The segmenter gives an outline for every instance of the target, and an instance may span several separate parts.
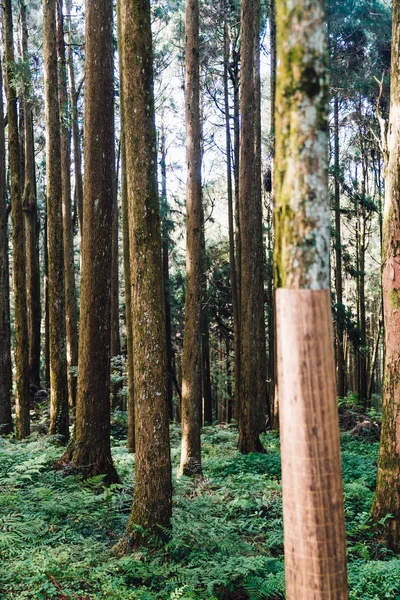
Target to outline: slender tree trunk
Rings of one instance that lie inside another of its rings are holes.
[[[15,354],[16,388],[15,400],[16,404],[16,430],[18,439],[22,439],[30,435],[30,423],[29,374],[28,331],[26,289],[26,270],[24,221],[23,210],[19,138],[18,131],[18,118],[15,88],[12,84],[15,64],[14,59],[12,9],[11,0],[4,0],[4,33],[6,72],[6,82],[8,113],[8,130],[9,164],[11,175],[11,200],[13,228],[12,232],[13,246],[14,280],[15,330]]]
[[[202,404],[200,407],[200,422],[212,423],[212,399],[211,378],[210,355],[209,313],[208,306],[207,266],[205,231],[204,211],[202,206],[201,213],[201,244],[202,266],[202,282],[201,280],[202,292],[201,323],[201,346],[202,364],[201,368],[202,390]]]
[[[79,228],[80,236],[82,241],[83,211],[83,189],[82,166],[80,135],[78,117],[78,109],[77,104],[78,98],[75,81],[75,75],[71,29],[71,21],[70,17],[72,9],[72,5],[71,0],[66,0],[66,9],[68,16],[68,22],[69,26],[67,32],[67,56],[69,79],[70,107],[72,128],[75,184],[75,202],[77,207]]]
[[[257,328],[256,332],[257,340],[257,403],[253,403],[253,420],[259,432],[266,431],[266,418],[269,411],[268,407],[267,382],[267,362],[265,328],[264,276],[265,257],[262,225],[263,221],[261,178],[261,91],[260,68],[260,5],[256,2],[254,10],[254,23],[253,40],[254,62],[253,67],[254,103],[254,173],[253,188],[255,196],[254,210],[256,211],[255,220],[256,227],[253,232],[257,245],[257,279],[256,283],[257,297]]]
[[[111,257],[112,234],[110,226],[114,199],[114,171],[115,167],[114,124],[113,50],[112,46],[113,14],[112,0],[97,2],[91,0],[86,3],[85,26],[86,33],[85,94],[85,143],[84,152],[85,164],[81,294],[81,315],[80,322],[78,386],[76,412],[75,444],[66,456],[87,478],[104,473],[106,484],[117,481],[118,477],[112,461],[110,443],[110,333]]]
[[[65,321],[64,247],[59,233],[63,231],[62,210],[61,151],[60,140],[60,116],[58,96],[58,75],[56,25],[56,0],[43,0],[44,18],[43,24],[44,36],[45,101],[46,123],[46,154],[48,242],[49,294],[50,356],[50,401],[51,409],[49,434],[61,436],[64,441],[68,440],[69,434],[67,367]]]
[[[111,353],[111,358],[115,357],[121,354],[120,330],[119,325],[119,221],[118,198],[118,167],[114,169],[114,197],[112,219],[112,249],[111,260],[112,264],[111,271]],[[115,393],[119,390],[114,390]],[[113,401],[116,402],[116,397]]]
[[[400,129],[400,80],[399,59],[400,37],[400,0],[394,0],[393,5],[391,82],[389,123],[387,145],[388,154],[385,171],[385,201],[383,217],[383,292],[385,331],[385,367],[382,406],[383,415],[376,491],[372,510],[374,518],[378,522],[384,519],[384,536],[389,547],[396,551],[400,549],[400,441],[400,377],[398,367],[400,359],[400,244],[400,171],[399,167]],[[392,517],[386,518],[389,513]]]
[[[336,324],[336,338],[337,342],[336,347],[337,379],[337,392],[339,397],[342,398],[346,395],[345,384],[344,336],[345,324],[345,308],[343,304],[343,293],[341,231],[340,192],[340,164],[339,127],[339,99],[336,93],[334,100],[334,148],[335,182],[335,282],[337,313]]]
[[[299,0],[294,11],[288,0],[277,3],[278,50],[275,188],[275,266],[278,366],[282,468],[286,586],[286,600],[348,600],[344,515],[331,312],[329,269],[330,229],[330,209],[328,185],[328,153],[329,131],[327,118],[329,89],[328,84],[325,4],[323,0]]]
[[[230,56],[230,46],[228,20],[228,5],[227,0],[224,0],[224,97],[225,119],[227,170],[228,221],[229,235],[229,248],[230,274],[232,301],[234,340],[234,389],[233,416],[237,418],[237,408],[239,404],[240,374],[240,322],[237,273],[235,250],[234,216],[233,203],[232,169],[231,160],[231,133],[229,96],[228,75],[228,71]]]
[[[11,345],[10,322],[10,304],[9,295],[10,291],[9,278],[8,245],[8,215],[9,211],[6,201],[6,157],[4,127],[0,126],[0,435],[8,435],[13,429],[11,410],[12,378]],[[3,123],[4,118],[2,65],[0,61],[0,123]]]
[[[43,252],[44,256],[44,276],[43,283],[44,305],[44,309],[45,315],[44,319],[45,329],[44,352],[44,379],[46,388],[49,389],[50,385],[50,335],[49,312],[49,275],[48,252],[48,225],[47,208],[46,210],[44,228],[44,239],[43,244],[44,248]]]
[[[61,116],[61,158],[62,192],[63,236],[65,283],[65,306],[66,328],[68,396],[70,406],[75,406],[76,400],[76,376],[70,368],[78,366],[78,338],[77,315],[77,306],[75,284],[74,251],[71,193],[71,134],[69,122],[69,107],[67,87],[67,75],[64,30],[63,1],[57,0],[57,46],[59,65],[59,97]]]
[[[161,216],[162,248],[163,280],[164,285],[165,307],[166,329],[167,368],[168,377],[167,388],[169,420],[173,420],[173,383],[172,348],[172,335],[170,293],[169,264],[169,209],[167,193],[166,149],[166,142],[164,116],[164,112],[162,112],[161,123],[161,177],[162,181],[161,200]]]
[[[25,219],[26,253],[26,277],[29,354],[29,380],[31,385],[40,388],[40,357],[41,335],[41,308],[40,285],[39,248],[39,235],[40,227],[37,206],[35,166],[35,156],[32,108],[29,96],[29,85],[27,81],[24,93],[24,100],[23,104],[24,118],[25,163],[24,168],[25,179],[23,197],[23,204]],[[25,62],[29,62],[28,47],[28,35],[26,11],[26,5],[24,0],[20,0],[20,22],[22,57]]]
[[[259,438],[259,407],[260,387],[259,383],[260,297],[260,283],[262,283],[262,266],[263,262],[262,251],[261,196],[257,190],[255,180],[257,173],[255,151],[256,143],[255,134],[256,124],[255,115],[256,95],[254,85],[254,39],[255,23],[254,14],[259,14],[258,1],[244,0],[241,6],[241,67],[240,100],[241,124],[239,180],[241,257],[240,344],[240,401],[239,424],[239,449],[242,453],[261,452],[263,448]]]
[[[274,235],[272,214],[274,203],[275,141],[275,115],[276,93],[276,72],[277,68],[276,47],[276,9],[275,0],[270,0],[270,43],[271,65],[271,75],[270,92],[271,96],[270,107],[270,119],[271,125],[270,129],[271,143],[271,196],[270,200],[271,208],[271,217],[269,230],[268,249],[267,283],[268,313],[268,346],[269,358],[268,362],[269,386],[270,426],[273,431],[279,428],[279,405],[277,389],[276,365],[276,323],[274,289],[273,262],[273,248],[274,244],[273,237]]]
[[[201,405],[202,395],[201,362],[202,271],[203,265],[201,243],[202,213],[201,164],[200,84],[199,63],[199,7],[198,0],[186,0],[185,25],[185,35],[186,39],[185,52],[186,147],[187,161],[186,212],[186,286],[184,343],[182,359],[182,438],[180,474],[188,476],[201,473]]]
[[[123,94],[126,141],[126,167],[128,188],[133,330],[136,413],[136,439],[135,492],[131,515],[121,549],[129,549],[142,543],[153,543],[147,535],[164,536],[165,529],[170,526],[172,502],[171,466],[169,440],[164,300],[162,280],[161,239],[157,177],[156,139],[153,86],[153,58],[150,7],[150,0],[120,0],[121,13],[123,76]]]
[[[131,278],[129,226],[128,207],[127,173],[126,168],[126,147],[125,124],[124,97],[124,78],[122,54],[123,46],[123,42],[121,28],[121,4],[118,0],[117,5],[117,18],[119,57],[120,89],[120,115],[121,137],[121,196],[122,218],[123,246],[124,282],[125,298],[126,332],[127,358],[128,384],[128,438],[127,443],[128,451],[132,453],[135,451],[135,413],[134,390],[134,356],[133,339],[132,316],[132,301]]]

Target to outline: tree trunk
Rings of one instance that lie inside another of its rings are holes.
[[[255,155],[256,141],[256,120],[255,113],[256,95],[254,85],[254,47],[255,15],[259,14],[258,1],[244,0],[241,9],[241,66],[240,99],[241,125],[239,177],[241,257],[240,344],[240,400],[239,423],[239,450],[243,453],[262,452],[263,448],[259,438],[260,427],[259,423],[260,373],[259,367],[260,355],[259,351],[260,333],[260,283],[262,286],[262,268],[263,262],[262,249],[261,195],[257,190],[256,178],[258,170],[255,165],[258,159]]]
[[[400,379],[398,368],[400,357],[400,341],[399,337],[400,323],[400,184],[399,154],[400,130],[399,104],[400,90],[399,52],[400,44],[400,0],[394,0],[393,6],[391,84],[389,125],[388,130],[388,156],[385,171],[385,201],[383,219],[383,292],[385,331],[385,368],[382,407],[383,416],[378,469],[377,483],[372,513],[377,523],[391,513],[392,518],[386,518],[383,526],[385,541],[397,553],[400,549],[400,424]]]
[[[342,482],[337,410],[329,277],[330,225],[330,208],[328,186],[328,93],[326,22],[323,0],[299,0],[295,11],[287,1],[277,3],[278,51],[275,186],[275,270],[277,325],[278,379],[280,410],[286,587],[286,600],[347,600],[346,552]]]
[[[82,241],[83,213],[83,189],[82,166],[80,135],[78,117],[78,106],[77,108],[78,95],[76,90],[72,40],[71,29],[71,21],[70,17],[72,9],[72,5],[71,0],[66,0],[66,11],[69,16],[68,21],[69,25],[67,33],[67,57],[69,77],[69,86],[71,111],[71,118],[73,142],[74,169],[75,179],[75,202],[77,207],[79,228],[80,236]]]
[[[182,360],[182,438],[180,474],[189,476],[201,473],[201,413],[202,391],[201,366],[202,357],[201,348],[202,276],[203,265],[201,243],[202,213],[201,164],[200,84],[199,67],[199,7],[198,0],[186,0],[185,25],[185,35],[186,39],[185,54],[186,147],[187,165],[186,208],[186,284],[184,341]]]
[[[337,310],[336,325],[336,338],[337,342],[336,347],[337,381],[337,393],[339,398],[343,398],[346,394],[345,385],[345,370],[344,347],[345,313],[345,308],[343,304],[343,286],[342,269],[341,224],[340,199],[340,165],[339,128],[339,99],[336,93],[334,100],[334,149],[335,183],[335,258],[336,262],[335,267],[335,285]]]
[[[6,157],[4,128],[2,125],[0,128],[0,435],[8,435],[13,429],[11,410],[12,378],[11,345],[10,320],[10,302],[9,295],[10,291],[9,278],[8,243],[8,207],[6,201]],[[2,65],[0,61],[0,123],[3,123],[4,118]]]
[[[59,97],[61,117],[61,157],[62,191],[63,235],[65,282],[65,306],[66,328],[68,396],[70,406],[75,406],[76,400],[76,376],[70,368],[78,366],[78,338],[77,315],[77,305],[75,285],[74,249],[71,196],[71,134],[69,122],[69,107],[67,87],[67,75],[64,30],[63,1],[57,0],[57,46],[59,65]]]
[[[162,181],[161,200],[161,219],[162,241],[162,253],[163,275],[165,302],[166,334],[167,364],[167,371],[168,375],[167,388],[169,420],[173,420],[173,372],[172,359],[173,355],[172,348],[172,335],[170,295],[169,262],[169,209],[167,193],[166,151],[166,142],[164,116],[164,112],[162,112],[161,121],[161,177]]]
[[[100,2],[87,1],[85,19],[86,36],[85,91],[85,142],[84,153],[85,165],[81,295],[81,316],[80,321],[78,386],[76,412],[75,444],[72,448],[70,461],[88,477],[104,473],[106,484],[119,480],[112,461],[110,443],[110,332],[111,256],[112,234],[110,226],[114,199],[114,102],[112,37],[113,23],[112,0]]]
[[[119,325],[119,221],[118,198],[118,159],[117,166],[114,170],[114,197],[112,217],[112,246],[111,261],[112,265],[111,270],[111,344],[110,348],[111,354],[111,358],[115,357],[121,354],[120,330]],[[113,392],[115,396],[118,391],[116,388]],[[114,396],[114,403],[117,404],[117,400]]]
[[[127,447],[129,452],[133,453],[135,450],[135,414],[134,391],[134,357],[133,340],[132,317],[132,305],[130,251],[128,207],[127,173],[126,168],[126,142],[125,129],[124,92],[124,78],[122,54],[123,44],[121,26],[121,4],[118,0],[117,5],[117,22],[118,38],[120,85],[120,115],[121,137],[121,196],[122,218],[123,246],[124,282],[125,298],[126,332],[127,360],[128,384],[128,434]]]
[[[43,28],[44,32],[45,107],[46,117],[46,148],[47,206],[49,284],[50,365],[50,434],[60,436],[60,440],[66,441],[69,436],[67,369],[65,321],[64,247],[60,233],[63,229],[62,210],[61,152],[60,141],[60,116],[58,96],[58,77],[56,23],[56,0],[44,0],[43,6],[44,14]]]
[[[50,336],[49,313],[49,276],[48,253],[48,227],[47,208],[46,210],[44,228],[43,252],[44,272],[43,284],[44,306],[44,314],[45,312],[44,321],[45,328],[44,353],[44,378],[46,389],[49,389],[50,385]]]
[[[202,278],[201,282],[202,292],[201,323],[201,349],[202,363],[201,368],[202,390],[202,404],[200,407],[200,422],[212,424],[212,399],[211,378],[210,355],[210,342],[209,321],[208,298],[207,271],[206,243],[205,236],[204,210],[202,205],[201,212],[201,232]]]
[[[227,170],[228,221],[229,235],[229,250],[230,274],[232,301],[234,339],[234,387],[233,416],[237,418],[237,408],[239,404],[240,374],[240,322],[237,273],[235,250],[234,216],[233,203],[232,169],[231,160],[231,136],[230,113],[229,99],[228,72],[230,56],[230,46],[228,20],[228,5],[227,0],[224,0],[224,98],[225,120],[226,144]]]
[[[268,406],[267,383],[267,362],[265,328],[264,277],[265,256],[262,224],[263,220],[261,176],[261,91],[260,68],[260,5],[256,2],[254,10],[254,26],[253,39],[254,57],[253,74],[254,96],[254,171],[253,188],[255,196],[254,210],[256,211],[255,220],[256,228],[252,231],[258,245],[256,281],[257,299],[257,328],[256,332],[257,340],[257,403],[253,403],[253,417],[255,425],[260,433],[266,430],[266,419],[269,412]]]
[[[13,228],[12,232],[13,244],[14,280],[15,330],[15,354],[16,388],[15,400],[16,404],[16,430],[18,439],[22,439],[30,435],[30,423],[29,374],[28,331],[26,289],[26,275],[25,242],[21,176],[20,153],[18,130],[18,118],[15,88],[12,83],[14,75],[14,65],[13,28],[11,0],[4,0],[4,32],[6,75],[6,84],[8,107],[8,130],[9,164],[11,175],[11,200]]]
[[[121,549],[129,549],[142,543],[151,543],[151,536],[164,537],[165,528],[169,528],[172,508],[172,491],[168,417],[164,295],[162,282],[161,239],[157,177],[156,139],[153,86],[153,59],[150,8],[150,0],[121,0],[121,8],[124,112],[126,139],[126,167],[128,188],[133,330],[136,413],[136,451],[134,500],[125,538],[121,544]]]
[[[29,380],[31,385],[40,388],[40,357],[41,335],[41,307],[40,284],[39,247],[39,237],[40,225],[38,216],[36,188],[34,136],[33,127],[32,108],[29,96],[29,82],[26,82],[23,105],[24,113],[24,122],[25,160],[24,171],[25,177],[23,197],[23,204],[25,219],[26,253],[26,277],[28,329],[29,349]],[[26,11],[26,5],[24,1],[20,0],[20,21],[22,56],[25,62],[29,61],[28,48],[28,35]]]

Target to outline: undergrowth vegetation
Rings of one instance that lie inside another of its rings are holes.
[[[33,438],[26,443],[0,439],[0,599],[36,599],[191,600],[278,600],[284,598],[283,541],[279,438],[270,432],[263,439],[268,454],[243,456],[236,452],[237,432],[234,428],[206,427],[203,433],[204,479],[194,482],[185,478],[175,481],[173,531],[165,547],[152,551],[142,550],[120,558],[113,549],[123,533],[132,500],[134,477],[134,457],[126,452],[124,416],[118,413],[113,428],[113,456],[123,483],[104,489],[101,476],[85,482],[71,474],[54,471],[51,466],[59,457],[61,449],[43,438]],[[400,560],[388,552],[379,542],[379,533],[373,530],[369,518],[376,472],[378,443],[355,438],[344,432],[342,440],[349,564],[350,600],[400,600]],[[180,431],[174,426],[171,431],[174,470],[179,462]]]

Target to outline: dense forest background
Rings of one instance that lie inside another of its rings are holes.
[[[5,566],[0,598],[228,599],[243,600],[308,598],[285,591],[280,448],[277,329],[275,289],[289,287],[281,268],[290,253],[280,191],[291,97],[299,91],[284,79],[285,55],[295,65],[299,55],[285,47],[285,3],[223,0],[209,4],[195,0],[94,2],[71,0],[6,0],[3,5],[0,113],[0,302],[0,549]],[[323,23],[327,44],[321,64],[329,76],[328,124],[330,240],[327,250],[339,420],[341,432],[349,585],[343,582],[339,598],[367,600],[400,598],[400,495],[394,474],[389,494],[381,484],[374,499],[385,380],[385,330],[382,258],[385,254],[385,183],[391,151],[387,141],[391,94],[392,5],[382,0],[327,0]],[[323,514],[341,524],[341,485],[338,505]],[[380,449],[397,445],[387,426]],[[328,394],[323,384],[317,389],[323,408]],[[392,309],[398,311],[397,291],[390,296]],[[321,444],[328,466],[336,461]],[[314,98],[319,94],[311,81],[307,93]],[[340,478],[339,461],[331,476]],[[339,545],[345,535],[336,525]],[[336,575],[329,562],[329,578]]]

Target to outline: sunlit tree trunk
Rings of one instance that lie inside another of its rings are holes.
[[[30,431],[29,369],[27,304],[26,291],[26,268],[24,222],[22,199],[22,189],[17,105],[15,89],[12,83],[15,65],[14,58],[12,7],[11,0],[4,0],[4,36],[6,71],[6,79],[8,126],[9,165],[11,176],[11,189],[13,257],[14,275],[15,336],[16,408],[16,430],[18,439],[22,439],[28,436]]]
[[[126,164],[129,211],[129,232],[131,271],[132,313],[134,348],[134,382],[136,434],[135,491],[131,514],[121,549],[128,550],[142,543],[152,543],[148,535],[164,536],[165,529],[170,527],[172,503],[172,490],[168,416],[164,299],[162,280],[161,238],[157,173],[156,139],[153,84],[153,58],[150,7],[150,0],[120,0],[122,40],[124,117],[126,138]]]
[[[8,215],[9,211],[6,201],[6,165],[5,142],[4,127],[0,127],[0,435],[5,435],[10,433],[13,428],[11,409],[12,379],[11,346],[10,323],[10,304],[9,295],[10,291],[9,278],[8,239]],[[0,123],[2,123],[4,118],[2,65],[0,61]]]
[[[47,185],[46,189],[48,241],[49,295],[50,381],[50,402],[51,410],[49,431],[51,435],[58,435],[67,441],[69,434],[67,370],[65,316],[64,250],[63,246],[62,193],[61,166],[60,127],[60,116],[58,96],[58,77],[56,23],[56,0],[44,0],[43,9],[45,95],[46,129],[46,171]]]
[[[24,141],[25,145],[24,160],[24,181],[23,204],[25,220],[26,252],[26,277],[29,355],[29,380],[32,385],[40,387],[41,306],[40,289],[39,246],[39,230],[40,226],[38,218],[35,167],[35,156],[32,108],[29,96],[30,92],[28,80],[25,84],[23,108],[24,114]],[[26,4],[24,0],[20,0],[20,32],[22,56],[24,62],[29,63],[27,18],[26,13]]]
[[[259,14],[258,1],[244,0],[241,6],[241,65],[240,98],[241,125],[239,179],[241,259],[240,339],[240,398],[239,421],[239,450],[244,453],[264,451],[259,436],[260,426],[259,422],[260,372],[259,334],[260,324],[260,293],[262,293],[262,274],[263,258],[262,254],[261,195],[258,190],[255,150],[256,144],[256,121],[255,114],[256,92],[254,86],[254,48],[255,14]]]
[[[383,291],[385,334],[385,367],[382,406],[383,417],[376,490],[373,507],[373,516],[378,522],[389,514],[393,517],[385,519],[383,529],[387,544],[396,551],[400,550],[400,379],[399,369],[400,353],[400,215],[400,76],[399,64],[400,44],[400,0],[394,0],[393,5],[391,85],[390,100],[390,111],[387,142],[387,157],[385,171],[385,200],[383,218]]]
[[[81,296],[78,386],[76,408],[75,442],[67,457],[87,477],[103,474],[108,484],[119,480],[112,461],[110,443],[110,336],[111,248],[112,240],[111,223],[114,198],[114,102],[112,37],[113,23],[112,0],[91,0],[86,3],[85,26],[86,30],[85,97],[85,138],[84,155],[85,161]]]
[[[186,196],[186,285],[184,342],[182,360],[182,438],[180,474],[188,476],[201,473],[201,442],[200,437],[201,425],[202,383],[201,319],[202,303],[202,258],[201,239],[202,217],[201,158],[200,88],[199,55],[199,7],[198,0],[186,0],[185,25],[185,65],[186,139],[187,173]]]
[[[76,375],[70,368],[78,366],[78,339],[77,316],[77,306],[75,285],[74,250],[71,193],[71,137],[67,83],[67,72],[64,31],[63,1],[57,0],[57,46],[59,65],[59,96],[61,119],[61,154],[62,188],[63,239],[64,251],[65,289],[65,307],[66,327],[68,395],[70,405],[74,407],[76,400]]]
[[[299,0],[295,7],[287,0],[277,3],[278,57],[276,116],[275,211],[275,277],[276,289],[279,409],[280,413],[286,590],[286,600],[347,600],[347,587],[344,515],[331,312],[329,269],[330,235],[330,205],[328,187],[328,85],[325,4],[323,0]]]

